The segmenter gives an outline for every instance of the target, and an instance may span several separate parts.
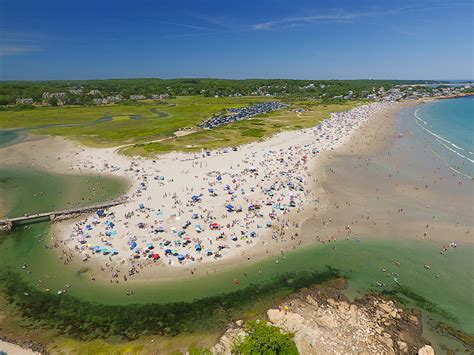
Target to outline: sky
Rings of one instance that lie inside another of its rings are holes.
[[[0,80],[90,79],[144,77],[175,78],[181,77],[246,78],[330,79],[473,79],[473,36],[474,0],[468,0],[311,0],[106,0],[0,0]]]

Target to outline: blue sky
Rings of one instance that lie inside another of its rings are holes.
[[[240,0],[236,1],[226,0],[129,0],[0,0],[0,80],[82,79],[140,77],[297,78],[308,79],[396,78],[401,79],[473,79],[473,20],[474,2],[470,0],[412,0],[408,1],[362,0],[358,1]]]

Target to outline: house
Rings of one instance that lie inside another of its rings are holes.
[[[142,95],[130,95],[130,100],[145,100],[146,98],[146,96]]]
[[[69,92],[70,94],[75,95],[81,95],[83,94],[83,90],[81,89],[70,89]]]
[[[93,91],[92,89],[89,93],[88,91],[88,95],[95,96],[101,95],[101,92],[98,90],[93,89]]]
[[[151,97],[153,100],[162,100],[170,98],[170,95],[168,94],[155,94],[151,95]]]
[[[58,98],[56,99],[64,98],[66,95],[67,94],[63,92],[53,93],[45,92],[42,94],[42,98],[45,99]]]
[[[17,97],[16,102],[17,105],[22,104],[26,104],[30,105],[34,103],[34,99],[32,98],[18,98]]]
[[[116,94],[118,95],[112,95],[108,96],[104,99],[106,102],[107,103],[114,103],[119,102],[123,100],[123,96],[120,94]]]

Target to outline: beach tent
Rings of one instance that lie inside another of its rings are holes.
[[[211,223],[210,225],[210,229],[213,230],[219,230],[221,228],[218,223]]]

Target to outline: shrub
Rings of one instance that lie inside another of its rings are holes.
[[[286,354],[284,355],[298,354],[296,345],[293,339],[294,335],[291,333],[282,333],[279,328],[270,325],[263,321],[253,321],[246,323],[245,328],[248,335],[242,339],[238,339],[234,345],[233,352],[237,354],[263,354],[267,355],[276,354]]]

